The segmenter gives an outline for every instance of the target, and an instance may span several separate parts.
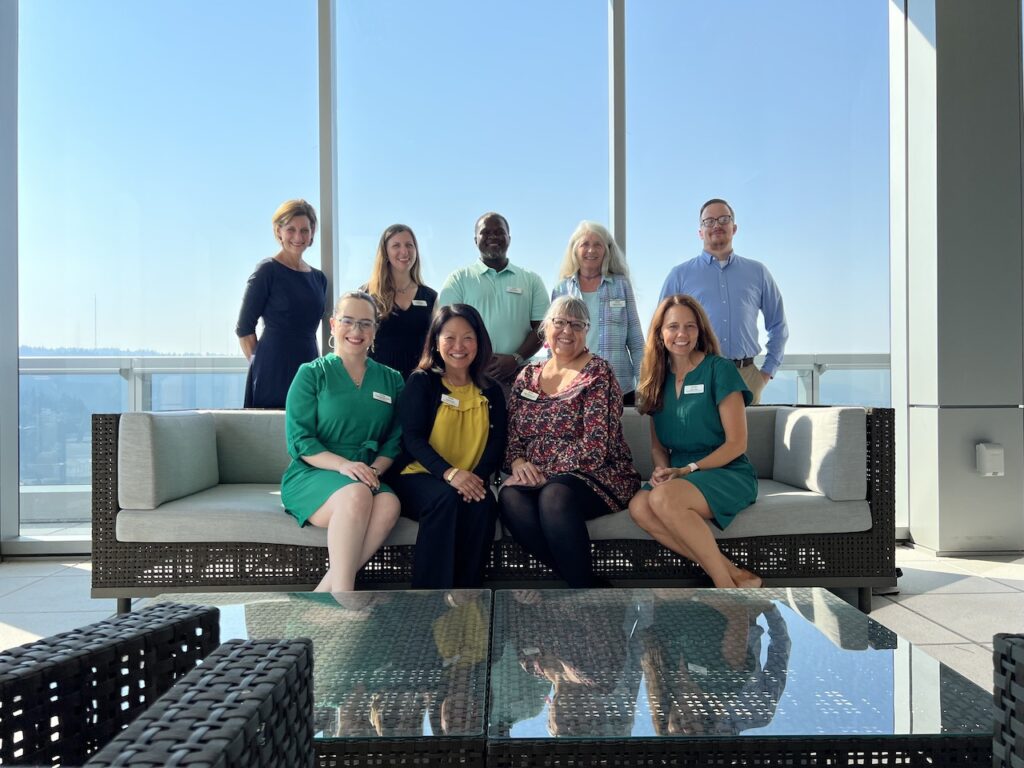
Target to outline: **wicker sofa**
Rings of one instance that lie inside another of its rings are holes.
[[[326,537],[323,529],[299,528],[281,508],[278,482],[288,460],[285,450],[283,411],[230,411],[100,414],[93,416],[93,597],[117,597],[119,610],[128,610],[129,598],[166,592],[309,589],[326,569]],[[857,588],[861,610],[870,610],[871,587],[894,585],[893,411],[889,409],[760,406],[747,409],[748,453],[761,478],[758,500],[725,531],[715,531],[724,552],[777,586],[832,586]],[[676,586],[708,584],[702,570],[650,539],[622,512],[589,522],[596,573],[618,584],[642,585],[669,580]],[[402,518],[379,553],[360,572],[359,583],[364,589],[408,585],[417,524]],[[560,581],[498,530],[487,573],[488,586]],[[628,408],[622,423],[638,469],[644,477],[650,473],[649,420]]]

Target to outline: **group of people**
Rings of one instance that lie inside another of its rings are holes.
[[[236,331],[249,362],[245,406],[284,409],[290,463],[282,480],[282,504],[298,522],[327,528],[329,568],[316,590],[335,592],[353,590],[356,573],[383,543],[400,514],[420,522],[412,576],[416,589],[479,586],[498,516],[517,542],[574,587],[594,586],[586,521],[624,509],[656,540],[702,566],[717,587],[758,586],[759,577],[724,558],[707,523],[723,528],[757,497],[757,475],[747,458],[745,406],[754,403],[782,360],[787,333],[781,294],[765,266],[733,253],[734,213],[726,200],[712,199],[700,209],[701,255],[671,270],[644,340],[624,256],[606,228],[582,221],[569,241],[555,288],[548,293],[540,276],[509,261],[510,227],[504,216],[487,212],[475,224],[480,260],[449,275],[439,294],[423,284],[415,235],[407,225],[392,225],[381,236],[370,278],[360,289],[342,294],[330,316],[330,353],[317,358],[315,334],[326,303],[326,278],[302,259],[316,233],[316,211],[302,199],[283,203],[272,220],[281,252],[259,264],[248,282]],[[653,474],[642,486],[620,423],[625,403],[651,416]],[[768,332],[766,364],[756,368],[758,313]],[[496,499],[490,488],[499,471],[505,475]],[[255,331],[259,317],[265,326],[258,340]]]

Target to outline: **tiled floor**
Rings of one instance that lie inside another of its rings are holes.
[[[872,617],[988,690],[992,683],[991,637],[995,632],[1024,632],[1024,557],[938,558],[928,552],[900,546],[896,559],[903,572],[898,595],[874,597]],[[0,564],[0,648],[6,648],[108,617],[116,610],[114,599],[90,600],[90,564],[87,559],[7,561]]]

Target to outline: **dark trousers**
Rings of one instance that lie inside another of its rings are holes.
[[[489,491],[483,501],[465,502],[454,488],[433,475],[423,473],[390,477],[389,481],[401,501],[401,514],[420,523],[414,554],[412,588],[419,589],[471,588],[482,586],[483,573],[493,541],[497,516],[497,505],[494,497]]]

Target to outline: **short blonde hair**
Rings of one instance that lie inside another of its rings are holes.
[[[543,338],[547,338],[547,328],[552,318],[557,316],[566,318],[570,320],[581,320],[589,325],[590,321],[589,311],[585,302],[580,298],[569,295],[561,295],[550,304],[538,329],[538,334]]]
[[[272,220],[275,237],[279,228],[287,224],[294,218],[298,216],[305,216],[309,219],[311,227],[311,235],[310,244],[312,244],[312,235],[315,235],[318,221],[316,212],[313,206],[303,199],[294,199],[285,202],[280,205],[273,215]]]

